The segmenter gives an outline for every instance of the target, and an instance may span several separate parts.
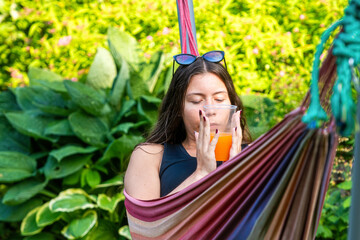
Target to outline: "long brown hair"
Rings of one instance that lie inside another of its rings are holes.
[[[195,62],[189,65],[180,65],[176,71],[171,82],[168,90],[163,100],[160,108],[158,121],[146,141],[148,143],[155,143],[159,144],[168,143],[175,144],[182,143],[186,138],[186,131],[182,116],[185,95],[189,84],[192,77],[199,74],[208,73],[212,73],[218,76],[224,83],[227,89],[231,104],[239,107],[237,108],[242,110],[240,123],[243,135],[243,142],[251,142],[251,136],[247,126],[245,114],[242,102],[236,93],[231,77],[225,68],[219,63],[214,63],[203,60],[203,58],[198,58]]]

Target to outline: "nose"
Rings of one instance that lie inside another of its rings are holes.
[[[206,99],[204,103],[204,105],[214,105],[215,104],[214,99],[210,98],[212,99]]]
[[[212,117],[216,115],[216,111],[213,110],[215,109],[209,108],[204,108],[204,106],[209,105],[214,105],[215,103],[214,99],[210,98],[207,98],[204,102],[203,109],[207,117],[213,116]]]

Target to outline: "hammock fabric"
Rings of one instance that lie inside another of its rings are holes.
[[[199,56],[197,45],[196,32],[195,22],[193,9],[193,5],[192,0],[177,0],[177,5],[178,17],[180,37],[181,49],[182,53],[193,54],[191,55]]]
[[[350,57],[355,65],[360,63],[360,46],[353,43],[359,43],[360,26],[360,14],[360,0],[352,0],[346,11],[346,17],[329,28],[323,35],[315,56],[311,87],[301,106],[287,115],[282,121],[235,157],[226,162],[206,177],[177,193],[157,199],[147,201],[134,199],[124,191],[130,231],[133,239],[300,239],[314,239],[329,181],[337,144],[336,123],[340,123],[340,132],[350,134],[354,125],[352,119],[353,107],[350,94],[351,66],[346,65]],[[329,50],[320,70],[318,68],[320,63],[319,58],[325,43],[331,32],[342,24],[343,30],[334,44],[334,49]],[[335,117],[326,123],[327,115],[333,113]],[[338,77],[334,88],[337,72],[346,74]],[[350,36],[354,28],[359,30],[355,35]],[[352,46],[351,50],[345,49],[346,45]],[[183,3],[192,0],[177,0]],[[336,60],[338,65],[338,71],[336,71]],[[333,53],[338,57],[337,61]]]
[[[236,157],[226,162],[206,177],[175,194],[157,199],[148,201],[134,199],[125,192],[125,202],[131,234],[134,239],[314,239],[329,180],[337,144],[334,121],[321,129],[311,129],[301,121],[310,100],[306,97],[301,107],[288,114],[283,121],[278,124],[267,133],[259,138],[250,146],[246,148]],[[335,79],[335,57],[330,53],[326,59],[320,72],[319,86],[324,86],[320,94],[321,99],[329,98],[332,83]]]

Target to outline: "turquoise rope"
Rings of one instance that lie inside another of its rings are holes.
[[[325,31],[322,35],[320,44],[317,45],[315,54],[315,58],[313,64],[312,79],[310,89],[310,104],[307,113],[303,116],[302,120],[305,124],[306,122],[310,128],[319,127],[323,121],[325,121],[328,119],[326,113],[322,107],[320,103],[319,91],[318,84],[319,75],[320,57],[324,49],[325,44],[330,37],[333,31],[337,29],[342,24],[342,20],[338,20],[340,21],[336,22]]]
[[[355,123],[354,117],[355,115],[355,104],[352,98],[351,88],[352,72],[352,68],[360,64],[360,0],[352,0],[349,5],[345,10],[345,17],[334,24],[324,32],[321,38],[321,43],[317,46],[313,68],[311,86],[310,92],[311,96],[308,112],[303,117],[302,121],[308,124],[309,127],[319,127],[323,122],[327,120],[327,116],[320,103],[318,84],[320,59],[320,56],[324,49],[324,45],[334,30],[341,25],[344,29],[334,41],[333,55],[337,56],[337,78],[333,88],[333,94],[331,98],[331,105],[332,113],[336,121],[339,133],[344,136],[350,135],[353,131]],[[348,64],[351,58],[352,65]]]

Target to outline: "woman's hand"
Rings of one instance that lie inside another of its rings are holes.
[[[239,153],[241,152],[242,136],[242,131],[240,123],[241,111],[242,110],[238,111],[232,116],[232,127],[233,125],[232,132],[232,145],[230,149],[230,159],[234,157]]]
[[[195,132],[196,145],[197,149],[196,153],[197,161],[197,167],[196,171],[199,175],[204,176],[216,169],[217,166],[215,156],[215,149],[219,136],[218,130],[217,129],[214,137],[210,143],[210,122],[208,118],[207,118],[202,110],[199,110],[200,123],[199,132]]]

